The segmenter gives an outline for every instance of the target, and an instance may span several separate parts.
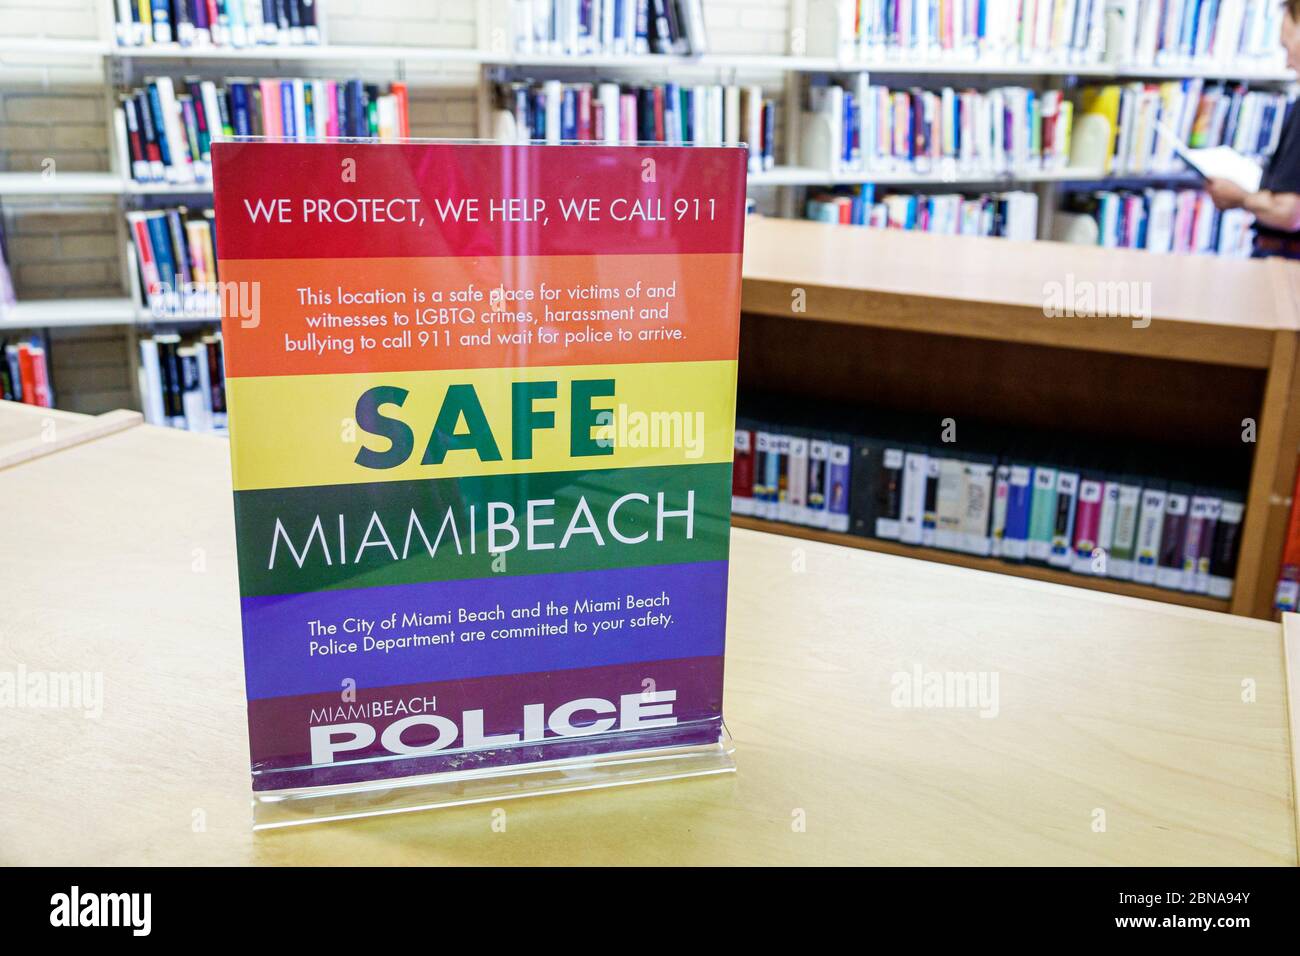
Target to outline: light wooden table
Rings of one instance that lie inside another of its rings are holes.
[[[506,830],[495,833],[492,804],[252,834],[227,443],[141,425],[0,471],[9,547],[0,552],[0,671],[102,671],[105,699],[99,720],[73,710],[15,709],[0,716],[0,864],[333,863],[1296,864],[1297,850],[1282,627],[1276,624],[741,530],[734,532],[725,708],[740,769],[733,775],[504,803]],[[997,717],[967,710],[893,707],[896,673],[970,671],[998,675]]]
[[[0,401],[0,468],[7,467],[139,424],[143,421],[143,416],[135,411],[118,410],[95,416],[7,401]]]

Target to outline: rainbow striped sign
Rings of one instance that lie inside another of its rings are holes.
[[[743,148],[248,143],[214,145],[215,194],[252,768],[255,790],[339,784],[654,745],[715,742],[720,732],[745,167]]]

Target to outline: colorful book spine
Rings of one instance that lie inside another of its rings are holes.
[[[753,514],[754,500],[754,468],[755,464],[754,445],[754,433],[751,428],[738,422],[735,433],[732,493],[732,509],[734,513],[745,515]]]
[[[825,509],[826,515],[826,527],[831,531],[844,534],[850,530],[851,500],[850,496],[852,484],[851,465],[852,446],[845,442],[833,441],[828,444],[825,491],[827,500]]]
[[[1161,588],[1182,589],[1184,577],[1184,557],[1191,498],[1190,489],[1172,484],[1166,497],[1164,518],[1160,536],[1160,544],[1156,569],[1155,584]]]
[[[1054,531],[1057,522],[1058,500],[1058,473],[1055,468],[1044,466],[1035,466],[1033,476],[1033,487],[1027,550],[1027,560],[1047,564],[1052,554]]]
[[[1131,580],[1134,576],[1139,520],[1142,501],[1142,489],[1138,484],[1121,481],[1118,486],[1115,525],[1111,555],[1108,562],[1108,576],[1121,580]]]
[[[1105,500],[1103,481],[1085,476],[1079,482],[1073,537],[1071,568],[1077,574],[1096,574],[1101,557],[1100,544],[1103,512]]]
[[[1033,467],[1012,462],[1009,469],[1006,529],[999,556],[1010,561],[1024,561],[1028,556],[1031,511],[1034,493],[1033,482]]]
[[[1062,470],[1057,473],[1056,513],[1054,517],[1051,541],[1051,547],[1048,564],[1058,567],[1070,567],[1072,563],[1072,549],[1078,501],[1079,475],[1073,471]]]
[[[900,541],[909,544],[922,544],[923,518],[929,462],[929,457],[923,450],[909,449],[904,455],[901,516],[900,527]]]
[[[875,536],[887,540],[900,540],[902,526],[903,476],[906,453],[902,447],[886,447],[880,457],[880,474],[877,493],[877,516],[875,522]]]
[[[1167,491],[1161,488],[1151,487],[1143,489],[1136,537],[1133,579],[1136,583],[1155,584],[1157,576],[1157,566],[1161,551],[1162,530],[1165,522]]]
[[[1207,592],[1212,597],[1223,599],[1229,598],[1232,593],[1240,543],[1241,526],[1244,515],[1244,502],[1226,496],[1223,500],[1218,520],[1215,524],[1210,551]]]

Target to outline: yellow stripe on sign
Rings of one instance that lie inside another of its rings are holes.
[[[732,460],[736,361],[695,362],[235,378],[227,380],[235,491],[413,479],[727,462]]]

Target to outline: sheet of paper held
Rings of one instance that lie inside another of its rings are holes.
[[[1188,148],[1164,123],[1156,122],[1158,132],[1172,142],[1175,153],[1205,179],[1220,178],[1232,181],[1248,192],[1258,191],[1262,177],[1262,168],[1257,162],[1226,146],[1203,148]]]

